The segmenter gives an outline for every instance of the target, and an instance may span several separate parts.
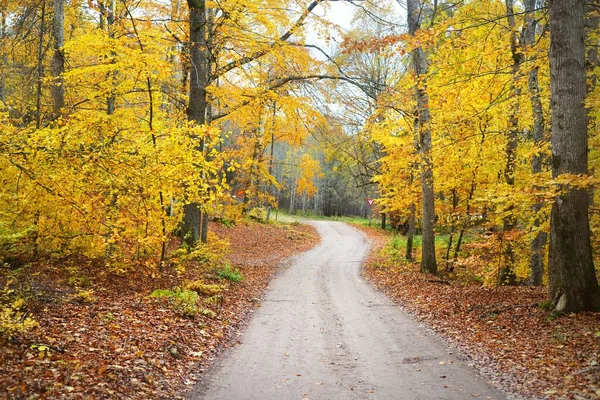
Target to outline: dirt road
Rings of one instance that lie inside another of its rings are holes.
[[[264,300],[243,336],[240,345],[229,350],[217,366],[194,390],[191,399],[312,399],[503,399],[502,395],[487,385],[484,378],[452,356],[440,342],[361,278],[357,272],[369,246],[363,234],[348,225],[337,222],[313,222],[322,237],[322,244],[298,257],[272,284]]]

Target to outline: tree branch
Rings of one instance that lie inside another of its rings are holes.
[[[302,25],[311,13],[313,9],[317,7],[322,2],[326,0],[314,0],[307,8],[290,29],[281,36],[276,42],[272,43],[266,48],[255,52],[251,54],[230,62],[215,71],[215,77],[218,77],[232,70],[255,60],[269,53],[282,42],[286,42]]]

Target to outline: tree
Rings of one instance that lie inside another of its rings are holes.
[[[427,56],[423,47],[419,46],[412,50],[413,67],[416,80],[415,90],[417,102],[416,118],[418,118],[419,151],[421,156],[422,213],[422,223],[423,227],[421,271],[433,274],[437,273],[437,269],[435,249],[435,235],[434,231],[435,221],[434,189],[433,174],[433,162],[431,156],[432,143],[431,138],[429,100],[427,92],[426,77],[428,71]],[[409,34],[414,37],[419,29],[422,16],[422,5],[420,0],[407,0],[407,13]]]
[[[552,176],[558,181],[567,174],[584,175],[588,174],[588,152],[587,121],[585,105],[586,87],[584,33],[584,0],[550,0],[550,58],[552,129]],[[589,198],[587,188],[563,185],[552,206],[548,273],[552,303],[557,311],[572,312],[598,309],[600,305],[600,290],[596,276],[592,256],[588,210]]]
[[[538,201],[534,204],[533,209],[536,214],[533,225],[534,231],[534,236],[530,244],[530,249],[531,253],[530,260],[530,284],[537,286],[542,285],[542,281],[544,270],[544,250],[547,240],[547,232],[541,229],[541,219],[539,214],[543,207],[543,201]],[[539,86],[539,68],[536,66],[530,70],[528,78],[528,85],[530,101],[533,115],[533,126],[532,133],[534,144],[540,149],[547,141],[545,134],[545,124]],[[537,21],[534,14],[537,7],[537,0],[528,0],[525,2],[526,12],[523,33],[523,45],[527,51],[535,46]],[[541,174],[543,170],[543,166],[545,157],[541,151],[532,157],[531,166],[533,174]],[[534,185],[534,191],[543,189],[538,185]]]
[[[505,0],[507,20],[510,33],[510,46],[513,63],[512,68],[513,79],[510,90],[513,103],[508,118],[507,136],[506,149],[506,164],[504,170],[504,180],[512,191],[515,185],[516,157],[518,145],[519,127],[519,102],[520,90],[517,85],[518,81],[521,76],[520,68],[523,61],[523,56],[518,46],[517,34],[515,24],[515,20],[513,0]],[[514,206],[513,202],[509,200],[507,207],[507,214],[503,219],[504,262],[499,272],[499,284],[516,284],[516,276],[514,272],[515,257],[513,248],[512,237],[516,224],[516,217],[514,214]]]
[[[189,29],[190,77],[190,86],[187,112],[188,120],[200,125],[204,124],[206,120],[206,110],[207,106],[206,91],[208,75],[208,52],[206,40],[206,7],[205,0],[188,0],[189,12]],[[182,236],[187,244],[192,247],[201,239],[206,242],[205,228],[207,215],[200,209],[200,204],[194,202],[184,205],[184,214],[182,228]],[[199,151],[204,151],[204,139],[197,138]]]

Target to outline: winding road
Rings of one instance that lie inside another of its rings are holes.
[[[190,399],[215,399],[230,400],[253,399],[468,399],[504,399],[503,395],[486,384],[486,379],[453,356],[437,338],[406,315],[382,294],[375,290],[359,276],[360,264],[369,251],[369,244],[362,233],[341,222],[311,222],[322,236],[322,244],[300,255],[275,279],[238,345],[228,350],[214,368],[193,391]]]

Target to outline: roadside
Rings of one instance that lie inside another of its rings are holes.
[[[216,354],[236,336],[247,318],[258,305],[263,292],[277,271],[277,265],[285,258],[313,247],[319,240],[313,228],[305,225],[268,225],[242,222],[230,229],[220,224],[211,224],[211,229],[220,239],[228,239],[230,251],[226,272],[242,276],[243,280],[218,279],[216,275],[227,278],[227,274],[192,263],[179,275],[172,265],[157,278],[146,277],[132,271],[124,275],[109,274],[100,266],[76,264],[34,267],[21,273],[18,290],[27,290],[32,312],[40,327],[0,346],[0,398],[123,398],[136,399],[159,398],[181,398],[213,360]],[[203,281],[201,288],[210,293],[200,293],[199,302],[205,307],[200,314],[181,309],[186,303],[149,297],[154,289],[171,290],[199,280]]]
[[[573,315],[556,315],[544,310],[541,306],[548,297],[547,288],[526,287],[485,287],[477,283],[469,284],[443,280],[418,272],[418,266],[391,262],[385,247],[391,238],[390,234],[379,229],[357,226],[367,234],[373,243],[373,249],[369,259],[363,268],[363,275],[398,304],[439,333],[442,337],[459,350],[484,374],[502,388],[528,398],[569,399],[600,399],[600,315],[596,313],[584,313]]]

